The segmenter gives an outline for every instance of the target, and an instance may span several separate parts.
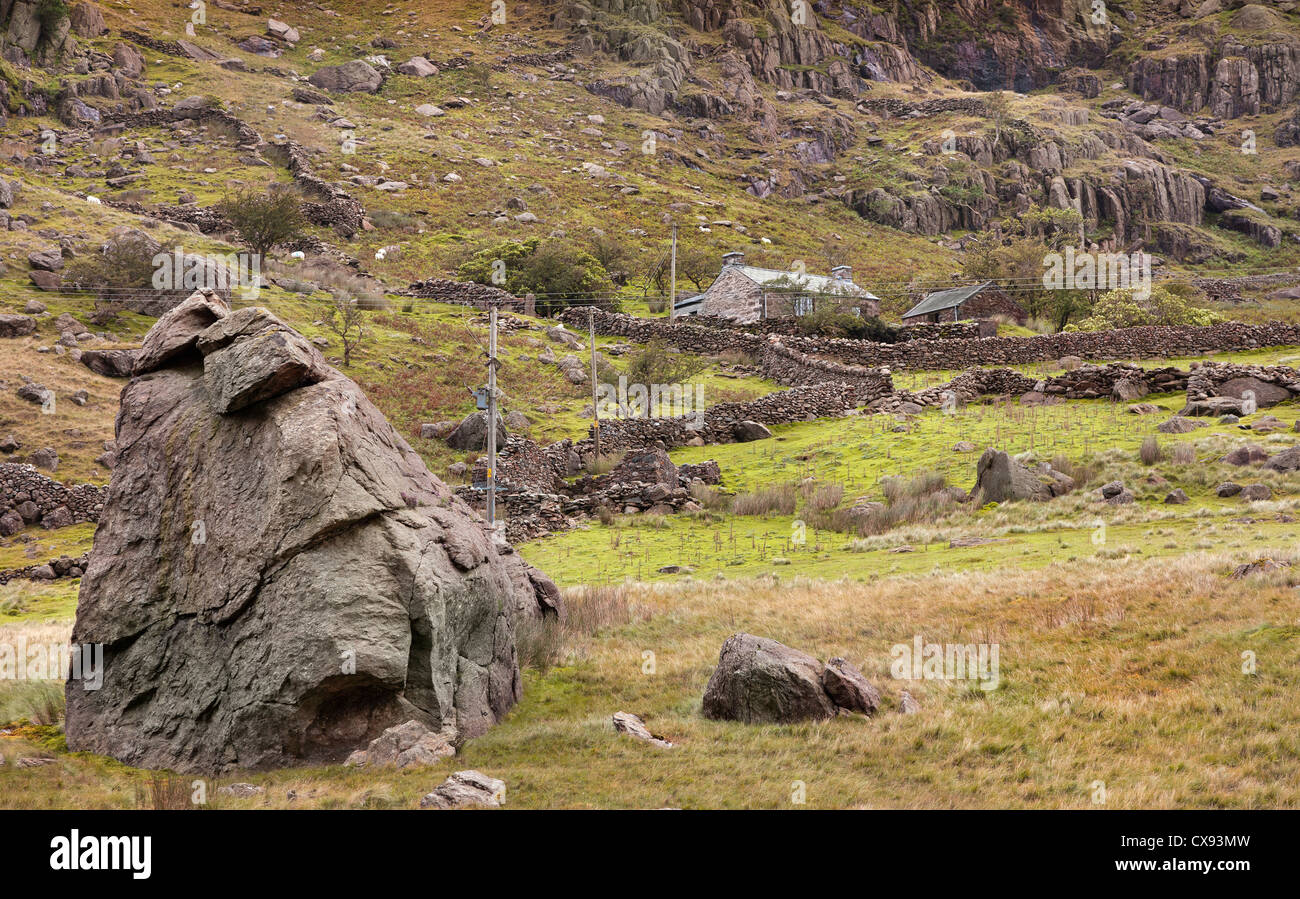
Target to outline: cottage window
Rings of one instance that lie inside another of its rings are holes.
[[[799,296],[794,299],[794,316],[802,316],[810,314],[813,310],[813,301],[812,297],[806,296]]]

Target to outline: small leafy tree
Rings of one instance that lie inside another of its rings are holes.
[[[594,232],[588,242],[589,252],[603,267],[615,284],[625,285],[633,273],[635,262],[635,254],[626,242],[616,236],[603,232]]]
[[[985,101],[989,119],[994,128],[993,143],[995,147],[1000,141],[1003,131],[1006,127],[1011,115],[1009,98],[1006,92],[1001,90],[991,93]]]
[[[233,226],[260,264],[271,249],[296,237],[306,224],[301,212],[299,198],[289,190],[273,189],[265,193],[247,187],[219,202],[217,209]]]
[[[1222,316],[1210,310],[1194,306],[1184,288],[1161,286],[1152,287],[1149,297],[1142,297],[1132,288],[1113,290],[1101,296],[1093,307],[1091,315],[1064,330],[1094,331],[1151,325],[1190,326],[1207,326],[1223,320]]]
[[[597,258],[588,251],[569,242],[532,238],[526,241],[507,241],[481,249],[456,269],[459,278],[501,287],[518,296],[530,293],[536,294],[538,311],[548,315],[566,307],[570,302],[609,297],[614,287],[607,271]]]
[[[340,338],[343,346],[343,366],[350,366],[352,353],[360,347],[367,334],[361,308],[356,299],[340,291],[331,292],[331,298],[327,303],[325,314],[325,321],[330,330]]]
[[[671,352],[663,342],[653,340],[645,344],[630,357],[625,373],[631,383],[666,385],[680,383],[698,375],[708,368],[708,360],[699,356]]]

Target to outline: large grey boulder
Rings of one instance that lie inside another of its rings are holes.
[[[367,92],[372,93],[378,90],[383,80],[379,72],[363,60],[354,60],[341,65],[324,67],[316,71],[308,80],[315,87],[333,92]]]
[[[480,451],[486,449],[488,429],[487,412],[481,411],[466,416],[454,430],[446,436],[446,442],[451,448],[466,451]],[[496,436],[498,448],[503,446],[508,435],[502,418],[498,416],[496,423]]]
[[[821,684],[823,667],[817,659],[772,640],[742,633],[729,637],[722,646],[717,667],[709,680],[703,699],[702,713],[708,718],[756,723],[768,722],[783,723],[831,718],[836,714],[835,706]]]
[[[216,294],[196,291],[187,299],[163,314],[147,334],[135,359],[134,374],[145,374],[171,364],[188,354],[197,356],[195,347],[200,334],[230,312],[228,306]]]
[[[80,362],[95,373],[109,377],[120,378],[129,378],[133,372],[136,362],[137,350],[86,350],[81,353]]]
[[[122,392],[116,443],[118,458],[81,588],[73,641],[105,646],[102,688],[87,691],[77,679],[67,683],[68,747],[112,756],[134,766],[205,772],[342,760],[395,725],[414,720],[456,742],[481,735],[522,695],[514,635],[520,616],[540,616],[539,593],[552,605],[559,599],[552,583],[492,536],[480,518],[439,481],[351,380],[327,367],[318,379],[222,415],[231,396],[254,397],[266,389],[230,390],[279,377],[263,349],[242,350],[265,339],[283,348],[301,336],[270,315],[241,317],[244,327],[223,327],[226,316],[195,337],[195,345],[217,350],[176,355],[163,368],[135,377]],[[256,320],[268,327],[247,334]]]
[[[981,505],[990,502],[1001,502],[1028,500],[1041,501],[1050,499],[1053,494],[1051,487],[1029,469],[1003,451],[989,448],[982,454],[977,464],[977,481],[971,492],[971,498]]]
[[[1252,377],[1241,377],[1225,381],[1217,387],[1218,396],[1244,399],[1247,393],[1253,394],[1257,407],[1271,406],[1291,399],[1292,394],[1286,387]]]
[[[36,320],[29,315],[9,314],[0,314],[0,338],[15,338],[34,334],[36,330]]]

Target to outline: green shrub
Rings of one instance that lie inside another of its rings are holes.
[[[479,250],[457,268],[457,277],[502,288],[519,297],[532,292],[536,297],[536,308],[542,314],[551,315],[575,301],[597,298],[603,306],[614,307],[610,297],[614,286],[608,273],[598,260],[587,251],[567,241],[532,239],[522,242],[510,240]]]

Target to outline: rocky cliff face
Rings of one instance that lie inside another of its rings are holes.
[[[522,695],[513,634],[519,617],[558,612],[555,586],[489,535],[480,519],[427,469],[353,382],[328,366],[311,344],[264,309],[250,307],[231,314],[217,297],[196,295],[162,317],[145,341],[117,420],[118,459],[81,589],[73,642],[104,645],[103,689],[90,690],[74,679],[67,686],[67,735],[70,748],[104,753],[137,766],[203,771],[339,760],[389,727],[413,718],[458,740],[480,735]]]

